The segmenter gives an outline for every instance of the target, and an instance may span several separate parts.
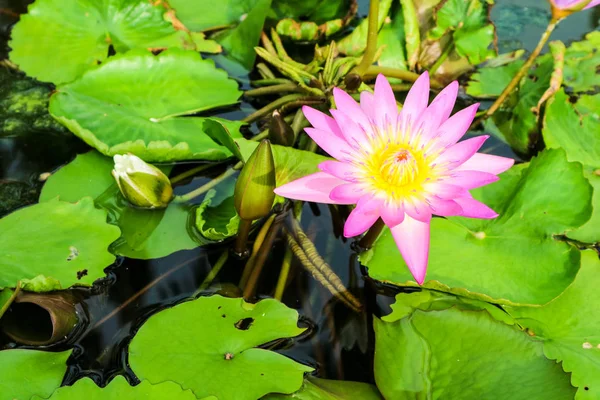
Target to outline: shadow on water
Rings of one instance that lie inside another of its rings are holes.
[[[288,306],[297,310],[304,320],[300,322],[309,327],[309,333],[295,340],[278,343],[274,350],[317,368],[317,374],[324,378],[373,382],[373,344],[372,317],[388,313],[395,291],[388,287],[378,286],[366,279],[348,240],[341,235],[340,221],[348,211],[345,207],[333,208],[325,205],[305,204],[302,213],[302,227],[315,244],[319,252],[346,285],[366,305],[361,313],[354,313],[329,293],[296,260],[292,263],[290,279],[282,300]],[[125,374],[133,383],[137,379],[127,366],[127,346],[134,333],[149,316],[192,297],[222,253],[228,249],[229,242],[178,252],[160,259],[140,260],[121,258],[106,270],[108,277],[89,290],[78,289],[73,291],[83,299],[80,305],[87,311],[88,318],[76,334],[65,343],[47,348],[51,350],[76,348],[64,383],[70,384],[83,375],[90,376],[100,384],[104,384],[116,374]],[[5,136],[0,132],[0,188],[10,181],[23,182],[31,187],[28,202],[22,201],[5,212],[35,201],[41,187],[39,174],[51,171],[68,162],[87,147],[72,136],[50,131],[30,131],[20,135]],[[507,39],[499,45],[506,51],[522,46],[532,49],[544,28],[548,9],[538,0],[508,0],[499,3],[492,16]],[[285,249],[284,238],[280,235],[273,244],[258,288],[259,298],[273,295]],[[229,256],[228,261],[210,287],[202,295],[218,293],[227,296],[240,296],[239,290],[235,285],[240,279],[243,262]],[[582,34],[598,27],[600,7],[591,12],[582,12],[562,24],[555,39],[579,39]],[[0,59],[6,56],[6,41],[11,26],[25,9],[26,1],[0,0],[0,37],[4,38],[0,44]],[[242,103],[239,107],[224,110],[218,115],[237,120],[255,109],[256,104]],[[493,154],[514,156],[509,147],[497,140],[489,140],[483,150]],[[199,177],[176,190],[184,192],[200,186],[211,178]],[[242,87],[248,87],[248,78],[231,65],[224,65],[232,76],[237,76]],[[360,2],[359,14],[364,15],[368,8],[366,0]],[[0,337],[0,346],[15,347],[5,338]],[[521,24],[516,33],[507,33],[514,23]],[[175,169],[193,168],[198,163],[187,163]],[[222,66],[222,59],[215,57],[216,62]],[[530,15],[528,20],[523,21],[523,14]]]

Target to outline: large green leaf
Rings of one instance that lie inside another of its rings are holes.
[[[46,398],[50,396],[54,390],[60,386],[67,369],[66,362],[72,351],[55,353],[34,350],[14,349],[0,351],[0,400],[29,400],[32,396],[37,395]]]
[[[129,363],[137,376],[152,383],[171,381],[178,383],[185,389],[191,389],[197,397],[213,395],[220,400],[254,400],[270,392],[291,393],[301,388],[304,373],[313,369],[274,352],[256,347],[277,339],[295,337],[305,330],[297,327],[298,313],[275,300],[269,298],[252,305],[239,298],[226,298],[216,295],[186,302],[152,316],[140,329],[132,341],[129,350]]]
[[[11,52],[10,57],[24,72],[42,81],[47,81],[59,84],[75,80],[86,71],[95,67],[107,58],[110,45],[119,53],[135,48],[152,49],[171,47],[218,52],[220,47],[216,43],[202,40],[201,36],[191,34],[184,30],[176,30],[169,17],[172,17],[162,5],[142,0],[36,0],[29,8],[28,14],[24,15],[12,31]]]
[[[166,210],[145,210],[131,207],[122,196],[111,174],[114,165],[112,160],[94,151],[76,156],[75,160],[63,167],[48,179],[42,190],[40,201],[45,202],[58,196],[62,201],[75,202],[86,196],[94,198],[96,206],[108,210],[108,221],[121,227],[121,237],[111,245],[111,250],[116,254],[138,259],[148,259],[164,257],[176,251],[196,248],[199,244],[188,234],[188,228],[191,209],[189,205],[172,203]],[[162,167],[164,172],[168,172],[166,167]]]
[[[232,25],[240,23],[246,15],[252,11],[255,6],[260,0],[221,0],[217,1],[209,0],[197,0],[193,1],[187,0],[169,0],[170,6],[174,8],[178,19],[190,29],[196,31],[228,27]]]
[[[210,136],[203,132],[205,118],[181,116],[236,103],[241,93],[236,82],[228,78],[226,72],[216,68],[212,60],[203,60],[198,53],[174,49],[155,56],[149,52],[137,50],[113,57],[98,68],[88,72],[76,82],[59,87],[50,102],[50,111],[53,116],[78,136],[105,155],[112,155],[130,152],[147,161],[171,161],[189,159],[219,160],[231,156],[229,150],[213,141]],[[218,120],[236,137],[240,137],[239,128],[243,123],[223,120]]]
[[[234,235],[237,233],[240,219],[235,209],[233,194],[234,185],[231,184],[224,189],[222,184],[219,190],[211,190],[208,192],[200,205],[196,210],[196,216],[195,225],[202,236],[210,240],[216,241],[225,239]]]
[[[309,400],[348,400],[352,399],[369,400],[382,400],[380,393],[374,385],[363,383],[348,381],[340,381],[321,379],[309,376],[304,382],[303,386],[299,391],[289,395],[279,394],[270,394],[262,398],[262,400],[284,400],[288,399]]]
[[[133,400],[197,400],[197,397],[189,390],[183,390],[180,386],[173,382],[165,382],[154,386],[145,380],[136,386],[131,386],[123,376],[116,376],[106,387],[101,388],[96,385],[93,380],[86,378],[80,379],[71,386],[60,387],[47,399],[52,400],[70,400],[75,399],[98,400],[118,400],[122,399]],[[214,397],[207,397],[202,400],[218,400]],[[42,400],[42,398],[36,396],[31,400]]]
[[[408,70],[405,43],[406,37],[404,25],[404,18],[401,10],[397,7],[391,21],[386,20],[378,34],[378,47],[384,47],[378,60],[378,65],[406,70]]]
[[[600,292],[597,288],[600,284],[600,263],[597,252],[591,251],[584,251],[582,255],[581,269],[572,285],[560,296],[548,304],[542,307],[506,307],[507,311],[523,326],[527,328],[530,335],[543,343],[545,355],[551,359],[561,362],[564,370],[571,373],[571,383],[578,388],[577,399],[588,400],[600,398],[600,315],[597,305],[600,301]]]
[[[600,242],[600,117],[597,112],[600,108],[600,95],[589,96],[585,95],[578,99],[577,103],[572,104],[566,94],[561,89],[548,103],[544,120],[543,136],[546,146],[552,148],[563,148],[567,154],[567,158],[571,161],[577,161],[584,164],[586,176],[594,188],[594,193],[592,202],[594,207],[592,217],[587,223],[577,230],[568,233],[569,237],[579,241],[591,243]]]
[[[563,150],[546,150],[533,160],[527,168],[516,167],[501,175],[500,181],[473,191],[474,197],[486,203],[500,214],[496,219],[488,220],[471,219],[460,217],[434,218],[431,223],[431,239],[426,287],[503,303],[544,304],[560,294],[573,280],[579,267],[580,255],[576,248],[566,243],[555,240],[552,236],[580,226],[590,218],[592,189],[588,181],[584,178],[581,164],[568,162]],[[400,285],[416,286],[407,270],[389,230],[385,230],[371,250],[361,255],[361,261],[368,267],[369,275],[376,279]]]
[[[481,68],[471,76],[466,89],[468,95],[478,98],[497,98],[507,86],[525,62],[521,60],[517,60],[505,65],[494,67],[487,67]]]
[[[85,197],[74,204],[60,201],[56,199],[24,208],[10,214],[0,220],[0,252],[3,256],[0,261],[0,287],[14,287],[18,280],[24,281],[24,289],[33,291],[57,289],[57,287],[37,287],[27,281],[42,275],[53,281],[60,288],[67,288],[76,285],[90,285],[96,280],[105,276],[104,269],[116,259],[108,250],[108,246],[119,237],[120,229],[106,223],[106,212],[95,208],[92,198]]]
[[[365,18],[352,32],[337,43],[338,50],[342,53],[351,56],[357,56],[362,54],[366,48],[368,29],[368,18]],[[387,17],[392,4],[394,0],[380,0],[378,20],[379,28],[383,26],[384,22]]]
[[[586,35],[586,40],[579,42],[572,43],[567,50],[565,55],[564,78],[564,85],[570,87],[573,91],[578,92],[597,91],[600,87],[600,74],[597,73],[600,68],[600,53],[598,50],[600,47],[600,31],[594,31]]]
[[[510,324],[510,318],[493,306],[482,302],[472,301],[434,292],[425,291],[409,294],[399,294],[393,307],[394,311],[380,320],[375,317],[375,377],[378,387],[387,399],[398,399],[527,400],[532,399],[561,400],[572,399],[575,390],[569,383],[569,378],[556,363],[544,357],[542,343]]]
[[[13,291],[9,289],[3,289],[5,290],[0,290],[0,317],[1,319],[4,313],[2,310],[5,305],[10,301],[13,294]]]

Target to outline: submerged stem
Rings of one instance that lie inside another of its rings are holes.
[[[186,194],[175,197],[173,201],[179,203],[183,203],[191,200],[203,194],[223,181],[235,174],[236,170],[235,167],[227,170],[225,172],[196,189]]]
[[[170,179],[171,184],[174,184],[179,182],[189,177],[191,177],[198,173],[203,171],[215,165],[213,164],[204,164],[193,168],[178,175]]]
[[[247,256],[248,252],[247,251],[247,243],[248,237],[252,224],[252,220],[240,219],[240,221],[237,236],[234,247],[234,251],[238,256],[242,257]]]
[[[522,79],[527,73],[540,53],[556,27],[560,20],[556,18],[552,18],[536,47],[522,67],[509,83],[500,95],[488,110],[483,117],[483,119],[487,119],[493,115],[505,101],[510,93],[515,89]]]
[[[364,76],[374,59],[377,47],[377,42],[379,23],[379,0],[370,0],[370,3],[368,19],[368,24],[367,45],[360,64],[356,67],[355,72],[361,76]]]
[[[255,263],[257,255],[275,218],[275,214],[273,214],[263,225],[259,231],[254,242],[251,256],[247,261],[240,280],[239,287],[242,288],[246,285]]]
[[[197,291],[195,292],[193,297],[197,297],[200,293],[208,288],[212,283],[228,259],[229,253],[226,249],[221,255],[211,270],[202,283]]]
[[[360,240],[358,243],[359,246],[365,250],[371,248],[373,244],[380,234],[385,226],[383,221],[380,217],[375,223]]]
[[[285,253],[280,272],[274,296],[275,299],[281,301],[283,294],[285,290],[288,279],[289,274],[293,255],[291,249],[287,248]]]
[[[272,244],[279,230],[281,224],[280,220],[275,220],[271,226],[260,249],[256,257],[255,263],[247,283],[244,288],[243,297],[247,302],[254,296],[259,278],[266,260],[270,252]]]

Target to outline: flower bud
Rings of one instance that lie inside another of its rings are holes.
[[[254,220],[267,216],[272,207],[275,196],[274,190],[276,186],[275,171],[274,161],[271,146],[269,140],[263,139],[248,159],[241,171],[236,183],[234,195],[234,205],[240,217],[244,220]]]
[[[173,190],[168,177],[158,168],[145,162],[135,155],[127,154],[129,155],[114,155],[114,161],[115,165],[112,173],[122,194],[128,202],[137,207],[144,208],[165,208],[173,198]]]
[[[357,90],[360,86],[362,84],[362,80],[360,75],[355,73],[351,73],[345,76],[345,84],[347,89],[351,91]]]
[[[275,144],[285,146],[293,146],[295,139],[294,131],[288,123],[284,120],[279,112],[276,109],[272,114],[269,125],[269,139]]]

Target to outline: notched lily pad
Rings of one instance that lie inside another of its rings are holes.
[[[76,135],[105,155],[132,153],[147,161],[174,161],[192,159],[221,160],[233,155],[227,148],[218,144],[203,131],[206,118],[182,116],[236,103],[241,94],[235,81],[228,78],[226,72],[217,68],[212,60],[203,60],[198,53],[173,49],[164,52],[157,56],[145,51],[133,51],[113,57],[97,69],[88,72],[76,82],[59,87],[50,102],[50,114]],[[244,123],[213,118],[223,124],[233,137],[240,137],[239,128]]]
[[[120,235],[120,229],[106,222],[106,211],[95,208],[91,197],[86,197],[74,204],[60,201],[56,199],[24,208],[12,213],[0,220],[0,252],[3,256],[0,261],[0,287],[14,287],[18,281],[22,281],[23,289],[33,291],[44,291],[80,285],[89,286],[96,280],[105,276],[104,269],[116,260],[107,247]],[[81,277],[78,271],[87,270],[88,274]]]
[[[196,210],[196,227],[202,236],[210,240],[216,241],[225,239],[234,235],[237,233],[240,220],[234,206],[233,189],[233,185],[229,185],[226,191],[221,184],[220,190],[210,190],[206,195],[199,207]],[[228,195],[223,194],[228,193]]]
[[[254,400],[270,392],[291,393],[301,388],[304,373],[313,370],[277,353],[258,347],[275,340],[295,337],[305,330],[297,327],[298,313],[275,300],[267,299],[252,305],[239,298],[226,298],[216,295],[183,303],[154,315],[142,326],[132,341],[129,350],[129,362],[135,374],[141,379],[156,383],[173,380],[185,389],[191,389],[197,397],[213,395],[220,400]]]
[[[497,303],[544,304],[556,297],[571,284],[579,268],[580,252],[573,246],[554,239],[554,235],[560,234],[583,225],[590,217],[592,189],[585,177],[580,163],[568,162],[564,150],[545,150],[527,166],[518,166],[501,175],[499,182],[471,191],[474,197],[488,205],[499,213],[499,217],[491,220],[472,219],[460,217],[434,218],[431,223],[431,239],[426,287]],[[404,286],[415,286],[389,231],[385,230],[370,251],[360,254],[361,262],[366,265],[372,278]]]
[[[371,400],[382,400],[380,393],[374,385],[358,382],[321,379],[309,376],[305,380],[304,384],[300,390],[290,395],[276,394],[271,394],[262,398],[262,400],[283,400],[287,399],[308,400],[346,400],[350,399]]]

